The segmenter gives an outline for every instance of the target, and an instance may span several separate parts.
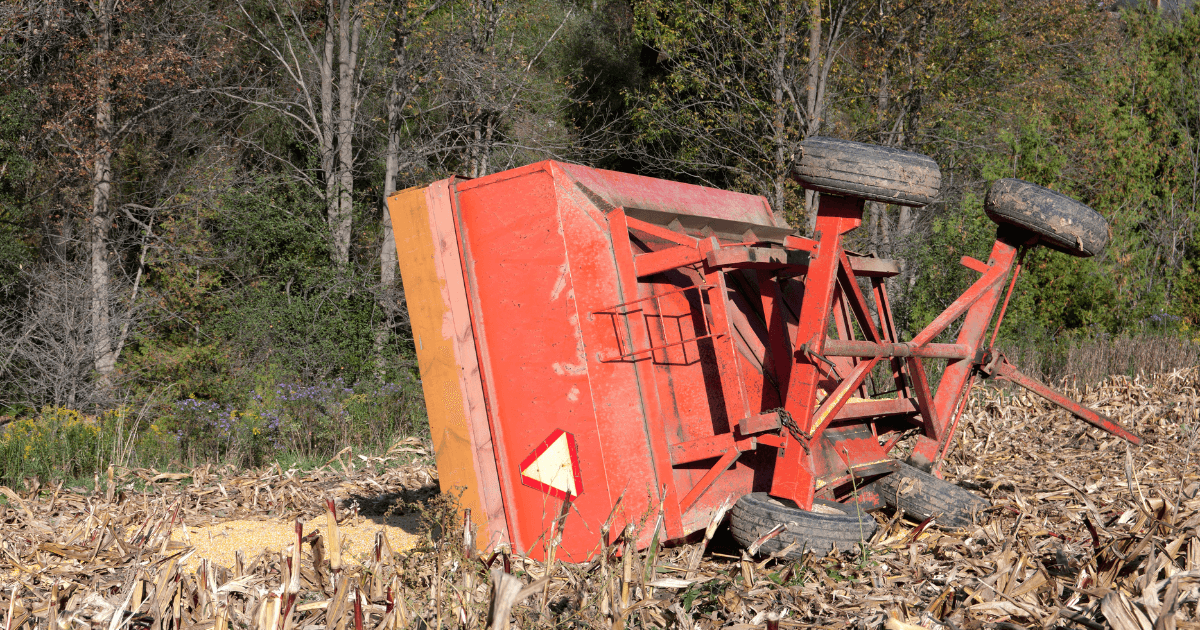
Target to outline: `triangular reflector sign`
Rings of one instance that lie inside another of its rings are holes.
[[[579,496],[583,491],[576,441],[573,435],[557,428],[519,465],[522,482],[526,485],[561,499]]]

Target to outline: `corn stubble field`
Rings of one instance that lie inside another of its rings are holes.
[[[515,555],[476,556],[450,502],[435,495],[436,470],[420,460],[404,467],[382,459],[344,457],[317,471],[198,469],[185,476],[117,469],[94,494],[57,486],[19,493],[5,488],[7,503],[0,510],[0,630],[76,628],[160,630],[390,630],[396,628],[780,628],[999,629],[1067,627],[1160,630],[1200,627],[1200,474],[1197,467],[1200,373],[1192,369],[1141,379],[1114,377],[1100,387],[1067,392],[1142,433],[1148,443],[1137,450],[1021,393],[984,388],[975,395],[948,463],[946,477],[989,497],[993,505],[972,528],[948,531],[895,514],[877,513],[881,525],[872,539],[848,553],[793,561],[751,555],[731,545],[719,527],[712,541],[630,552],[619,536],[590,564],[540,563]],[[240,554],[230,567],[195,558],[195,549],[172,536],[172,530],[237,518],[317,525],[298,544]],[[395,550],[382,535],[364,557],[339,553],[342,527],[398,512],[416,513],[426,525],[413,549]]]

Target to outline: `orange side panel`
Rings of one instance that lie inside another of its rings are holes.
[[[441,489],[454,496],[461,490],[460,507],[471,510],[481,550],[509,540],[487,419],[457,244],[453,229],[447,182],[439,182],[429,187],[409,189],[390,196],[388,202],[405,294],[414,337]]]

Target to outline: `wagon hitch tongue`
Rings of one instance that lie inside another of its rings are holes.
[[[1125,429],[1108,417],[1104,416],[1085,406],[1072,400],[1035,379],[1024,374],[1011,364],[1003,354],[997,354],[994,359],[980,368],[987,376],[995,376],[1018,385],[1065,409],[1086,422],[1095,426],[1134,445],[1142,445],[1141,437]]]

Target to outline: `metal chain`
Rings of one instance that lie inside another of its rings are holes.
[[[767,413],[776,413],[780,419],[781,425],[787,429],[795,440],[807,449],[807,439],[798,425],[790,413],[782,407],[770,410]]]

